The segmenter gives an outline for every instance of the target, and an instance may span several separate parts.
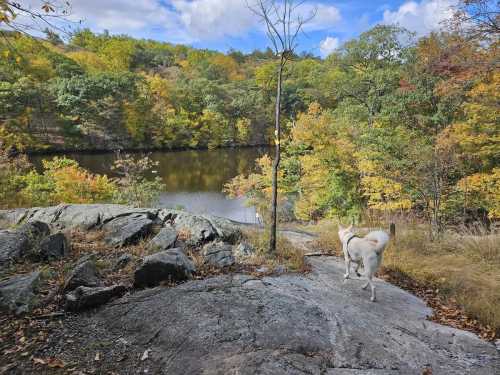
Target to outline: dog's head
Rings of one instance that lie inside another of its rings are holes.
[[[343,227],[340,223],[339,225],[338,234],[341,241],[342,241],[343,237],[344,239],[346,235],[352,233],[353,227],[353,225],[351,225],[348,227]]]

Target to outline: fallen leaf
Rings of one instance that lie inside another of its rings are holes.
[[[46,365],[46,361],[40,358],[33,358],[33,362],[36,364],[41,364]]]
[[[63,368],[65,367],[65,363],[61,360],[56,358],[50,358],[48,361],[48,367],[53,368]]]
[[[96,361],[100,361],[101,357],[100,358],[100,354],[101,353],[97,352],[94,359]]]

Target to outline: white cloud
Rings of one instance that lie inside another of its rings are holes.
[[[231,37],[245,35],[250,29],[263,30],[258,17],[250,11],[245,0],[172,0],[172,4],[186,29],[189,34],[200,40],[216,39],[227,36]],[[328,29],[340,21],[341,17],[339,10],[333,6],[315,2],[303,3],[297,10],[299,15],[304,19],[308,19],[313,14],[315,14],[314,18],[304,26],[304,31],[316,31]],[[247,3],[253,5],[252,0]]]
[[[312,13],[315,14],[314,18],[307,24],[305,26],[305,30],[314,31],[325,30],[331,28],[340,22],[341,18],[340,12],[335,6],[318,3],[310,3],[312,4],[304,3],[301,8],[301,12],[304,17],[306,17]]]
[[[407,2],[402,5],[395,11],[385,10],[383,16],[383,23],[388,24],[396,24],[409,30],[416,32],[417,36],[422,36],[439,29],[444,21],[452,17],[453,11],[451,7],[457,4],[457,0],[423,0],[419,3],[413,1]]]
[[[184,31],[176,13],[166,7],[159,0],[86,0],[84,1],[74,1],[72,7],[72,18],[75,20],[82,20],[84,25],[100,30],[106,29],[114,33],[125,33],[134,35],[147,37],[154,34],[153,30],[162,32],[170,41],[188,42],[192,40]]]
[[[246,1],[240,0],[172,0],[172,4],[180,20],[188,33],[195,38],[201,40],[211,40],[228,36],[241,36],[248,32],[249,29],[256,25],[257,21],[255,17],[246,5]]]
[[[100,32],[106,29],[114,34],[121,33],[127,34],[137,37],[159,37],[172,42],[187,43],[218,40],[230,37],[239,37],[244,36],[251,32],[264,33],[265,30],[259,19],[248,7],[246,0],[84,0],[71,1],[72,7],[70,19],[76,22],[81,21],[81,26],[77,23],[74,27],[89,27],[94,30]],[[317,1],[306,1],[297,10],[300,17],[307,18],[314,12],[316,16],[304,26],[304,31],[309,32],[325,30],[329,30],[339,22],[341,18],[339,10],[334,6]],[[39,9],[44,2],[43,0],[25,0],[25,5],[29,5]],[[66,0],[52,0],[62,3]],[[248,0],[249,5],[256,0]]]
[[[340,43],[338,38],[329,36],[320,42],[320,52],[322,57],[324,58],[331,54],[334,50],[338,48]]]

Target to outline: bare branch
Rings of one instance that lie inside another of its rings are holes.
[[[47,28],[55,30],[65,34],[69,34],[67,29],[63,26],[72,23],[68,18],[71,14],[71,6],[69,1],[62,0],[40,1],[40,7],[26,6],[16,1],[6,0],[2,0],[0,10],[0,25],[5,30],[15,31],[23,34],[30,35],[35,32],[40,32]],[[27,22],[29,20],[32,22]]]

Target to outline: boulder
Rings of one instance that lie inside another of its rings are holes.
[[[173,225],[175,229],[179,234],[179,236],[188,246],[193,247],[199,246],[204,243],[213,240],[217,237],[217,230],[211,225],[210,221],[200,216],[182,212],[181,212],[174,218]]]
[[[29,274],[17,275],[4,281],[0,282],[0,308],[9,311],[19,314],[30,312],[37,302],[36,293],[35,295],[36,289],[40,280],[40,271],[36,271]]]
[[[242,242],[240,243],[234,247],[234,255],[237,257],[247,257],[255,253],[255,251],[254,247],[250,244],[246,242]]]
[[[153,221],[144,215],[131,215],[127,216],[119,217],[107,223],[103,226],[103,230],[106,232],[105,241],[112,246],[119,247],[135,244],[141,239],[149,235],[152,229]]]
[[[15,230],[6,230],[0,231],[0,270],[10,265],[25,256],[38,252],[39,246],[39,241],[50,233],[50,230],[47,224],[40,222],[31,222],[26,224],[25,224]]]
[[[232,253],[233,247],[232,245],[221,242],[213,242],[205,245],[202,250],[202,254],[205,263],[214,266],[222,268],[223,267],[234,265],[235,261],[234,257]]]
[[[133,256],[130,254],[126,253],[126,254],[121,255],[116,261],[113,267],[113,271],[117,271],[122,269],[126,267],[133,259]]]
[[[43,260],[55,260],[63,258],[69,254],[69,245],[68,241],[66,237],[63,233],[59,232],[48,236],[41,241],[39,247],[39,257]]]
[[[30,248],[30,241],[24,236],[14,231],[4,230],[0,232],[0,270],[7,267],[15,262],[22,257],[23,254],[27,253]]]
[[[190,259],[179,248],[175,248],[159,252],[144,258],[143,262],[136,270],[134,276],[134,286],[139,288],[144,287],[150,287],[158,285],[163,281],[183,281],[189,279],[196,270],[194,265]]]
[[[49,225],[45,223],[40,221],[32,221],[27,223],[20,226],[17,232],[25,236],[30,240],[32,244],[36,243],[46,236],[50,235],[50,230]]]
[[[203,215],[203,219],[204,218],[209,221],[212,226],[216,232],[216,237],[222,241],[234,244],[242,237],[242,233],[240,228],[240,224],[228,219],[211,215]]]
[[[149,242],[148,246],[148,250],[153,251],[153,252],[166,250],[174,247],[178,236],[177,232],[171,227],[168,226],[161,229],[159,233]]]
[[[65,299],[65,309],[69,311],[78,311],[102,305],[106,303],[114,297],[121,297],[126,292],[127,288],[122,285],[114,285],[109,287],[89,287],[81,286],[66,294]]]
[[[95,265],[94,261],[86,259],[79,262],[76,267],[72,270],[70,274],[66,280],[64,286],[64,291],[71,291],[75,289],[80,286],[91,287],[96,287],[100,285],[100,280],[97,269]]]
[[[231,243],[235,243],[241,236],[241,231],[238,224],[230,220],[210,215],[197,215],[182,211],[169,209],[163,209],[158,212],[158,218],[165,223],[172,225],[180,234],[181,239],[189,246],[194,247],[216,239]]]

